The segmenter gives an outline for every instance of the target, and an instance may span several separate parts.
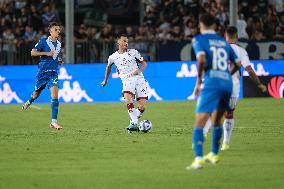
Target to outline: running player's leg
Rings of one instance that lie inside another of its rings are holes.
[[[130,117],[130,124],[127,129],[129,131],[138,131],[138,120],[137,113],[134,107],[134,102],[135,86],[136,82],[133,78],[129,78],[123,81],[123,91],[122,89],[124,100],[125,98],[125,103],[128,110],[128,113]]]
[[[31,96],[29,100],[25,102],[26,103],[22,106],[22,110],[24,110],[28,109],[31,104],[39,97],[42,91],[43,90],[37,90],[39,91],[34,91]]]
[[[222,131],[221,120],[224,113],[224,111],[217,110],[219,111],[216,111],[211,114],[212,130],[212,137],[211,152],[203,158],[205,159],[205,160],[210,162],[214,164],[218,163],[220,160],[220,159],[218,155],[220,146],[220,141],[222,137]]]
[[[198,98],[196,110],[195,123],[193,131],[193,135],[192,139],[195,158],[191,165],[186,168],[189,169],[199,169],[203,167],[203,161],[204,163],[203,156],[203,148],[204,138],[203,129],[210,115],[216,108],[219,102],[220,97],[219,96],[218,90],[210,89],[204,88],[201,92],[200,97]]]
[[[127,128],[127,129],[129,132],[134,131],[138,131],[138,119],[137,115],[136,110],[134,107],[133,98],[134,98],[134,94],[129,91],[124,91],[123,94],[125,101],[125,103],[127,107],[129,116],[130,116],[130,124]]]
[[[52,118],[50,126],[50,128],[58,129],[58,130],[63,128],[58,124],[57,118],[58,116],[59,103],[58,98],[58,90],[59,92],[58,86],[52,86],[51,88],[50,86],[51,98],[51,106],[52,114]]]
[[[52,117],[50,127],[51,128],[57,129],[58,130],[63,128],[59,125],[57,120],[59,107],[58,95],[59,91],[58,84],[58,77],[57,73],[52,73],[54,72],[50,73],[49,72],[49,77],[47,85],[48,89],[49,88],[51,95],[51,103]]]
[[[39,97],[42,91],[46,86],[47,82],[46,77],[44,74],[40,74],[36,76],[35,90],[31,95],[30,99],[22,106],[22,110],[24,110],[28,109],[31,104]]]
[[[147,99],[145,98],[136,99],[138,100],[138,108],[136,110],[137,115],[138,119],[142,117],[144,112],[145,112],[146,103]]]
[[[226,110],[224,117],[225,117],[223,125],[223,128],[224,136],[222,145],[221,150],[225,150],[229,149],[229,145],[231,137],[232,132],[234,127],[234,111],[236,107],[237,103],[237,97],[231,97],[230,102],[229,104],[230,108],[227,112]]]
[[[144,78],[140,78],[137,83],[136,88],[136,92],[138,104],[138,108],[136,109],[137,115],[138,118],[142,117],[143,113],[145,112],[146,102],[148,99],[148,88],[149,84],[147,82]]]
[[[209,131],[212,126],[212,124],[211,119],[208,119],[204,127],[203,132],[203,133],[206,138]]]

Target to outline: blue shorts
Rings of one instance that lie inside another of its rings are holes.
[[[226,90],[225,89],[207,88],[203,88],[197,102],[196,113],[211,113],[217,110],[220,111],[226,111],[230,109],[230,108],[229,104],[231,95],[231,91],[230,89]]]
[[[57,86],[58,88],[58,73],[56,72],[43,72],[45,73],[41,73],[37,74],[36,78],[35,91],[39,91],[45,89],[43,88],[48,87],[48,89],[54,86]]]

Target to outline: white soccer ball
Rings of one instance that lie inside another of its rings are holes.
[[[142,120],[139,125],[139,130],[145,133],[151,132],[150,131],[152,127],[152,125],[151,121],[147,120]]]

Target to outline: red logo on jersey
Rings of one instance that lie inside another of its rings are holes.
[[[284,77],[280,76],[281,77],[274,77],[271,79],[269,84],[268,85],[268,90],[270,95],[275,98],[283,98],[284,86]]]

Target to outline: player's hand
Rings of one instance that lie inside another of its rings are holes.
[[[107,84],[107,81],[105,79],[101,84],[102,88],[103,87]]]
[[[201,87],[201,85],[200,84],[196,84],[194,91],[194,94],[196,97],[200,95]]]
[[[62,66],[64,62],[63,62],[62,58],[59,57],[58,60],[58,64]]]
[[[134,75],[140,75],[142,71],[139,69],[138,69],[134,71],[133,74]]]
[[[54,55],[54,51],[52,49],[50,52],[46,52],[46,56],[48,56],[52,57]]]
[[[267,91],[267,87],[265,85],[261,84],[259,86],[258,84],[258,88],[263,92],[266,92]]]

